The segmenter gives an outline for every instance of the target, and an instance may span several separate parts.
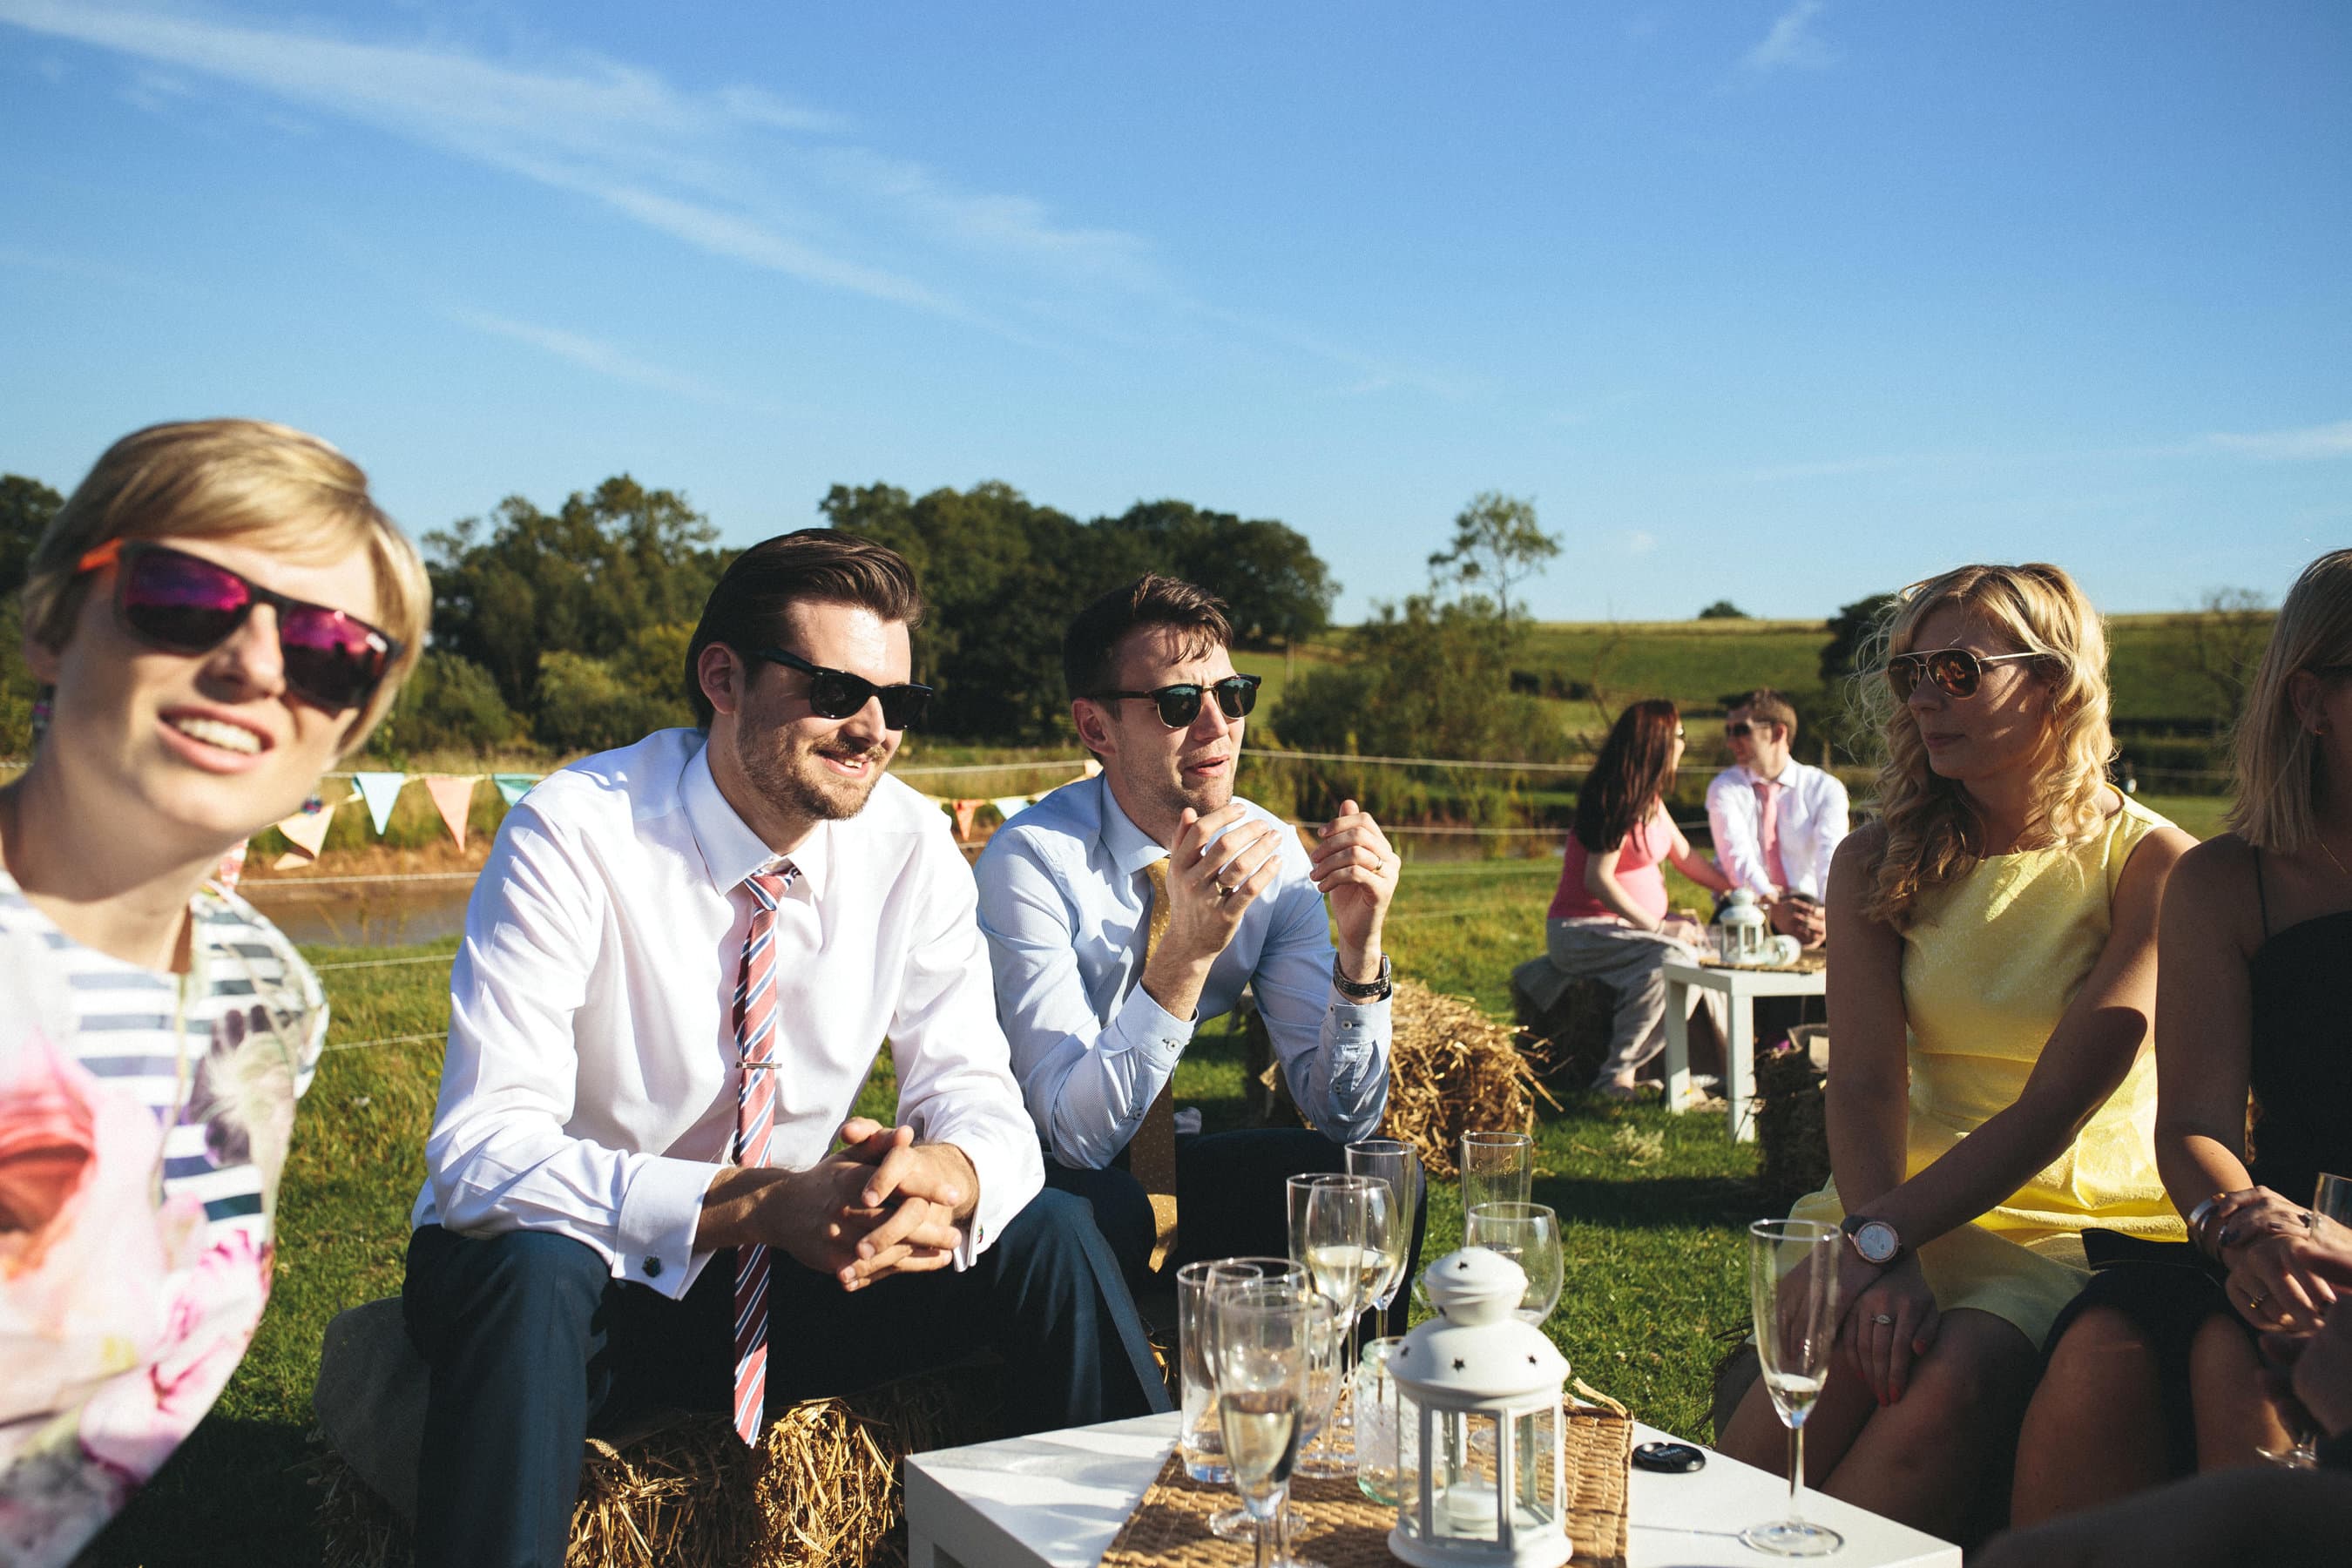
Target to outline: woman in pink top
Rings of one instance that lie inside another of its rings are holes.
[[[1686,919],[1671,916],[1660,861],[1668,859],[1686,877],[1713,891],[1727,891],[1732,884],[1711,862],[1696,854],[1662,805],[1685,746],[1678,711],[1671,700],[1653,700],[1633,704],[1619,716],[1580,793],[1574,826],[1566,847],[1561,879],[1548,916],[1548,956],[1564,976],[1601,979],[1617,993],[1611,1050],[1593,1087],[1611,1099],[1634,1098],[1636,1073],[1663,1048],[1665,998],[1663,963],[1677,952],[1695,952],[1702,929]]]

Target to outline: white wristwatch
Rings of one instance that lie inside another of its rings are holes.
[[[1904,1248],[1899,1234],[1891,1224],[1882,1219],[1849,1215],[1843,1221],[1842,1227],[1856,1254],[1865,1262],[1883,1267],[1893,1263],[1902,1257]]]

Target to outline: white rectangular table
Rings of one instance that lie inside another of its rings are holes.
[[[1676,1115],[1685,1112],[1691,1100],[1688,1026],[1689,991],[1695,986],[1719,992],[1727,999],[1727,1038],[1725,1042],[1725,1089],[1731,1138],[1736,1142],[1753,1142],[1756,1134],[1752,1112],[1754,1033],[1752,1002],[1756,996],[1825,995],[1826,970],[1767,970],[1704,965],[1693,960],[1669,957],[1663,967],[1666,988],[1664,1065],[1666,1107]]]
[[[1174,1441],[1178,1417],[1171,1414],[911,1456],[904,1464],[909,1568],[1094,1568],[1157,1475]],[[1706,1468],[1693,1475],[1659,1475],[1634,1469],[1629,1489],[1629,1568],[1759,1568],[1780,1561],[1756,1552],[1736,1539],[1740,1527],[1786,1515],[1785,1480],[1710,1452]],[[1960,1548],[1810,1490],[1802,1501],[1806,1517],[1841,1531],[1846,1544],[1832,1556],[1818,1560],[1830,1568],[1961,1568]],[[1667,1436],[1640,1426],[1636,1443]]]

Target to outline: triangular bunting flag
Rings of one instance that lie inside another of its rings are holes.
[[[984,802],[978,798],[957,798],[950,803],[955,823],[956,837],[960,839],[970,839],[978,807]]]
[[[272,863],[272,870],[283,871],[315,864],[315,858],[299,850],[293,850],[281,855]]]
[[[424,782],[442,818],[461,851],[465,848],[471,799],[477,776],[457,777],[436,775],[427,777]]]
[[[335,807],[322,803],[318,810],[297,813],[277,824],[279,832],[295,847],[296,863],[300,864],[316,859],[331,824]],[[285,868],[286,858],[281,857],[275,868]]]
[[[521,799],[538,780],[537,776],[502,773],[490,774],[504,805],[510,807]]]
[[[407,777],[404,773],[393,772],[365,772],[353,773],[353,782],[365,803],[377,836],[382,836],[386,829],[390,815]]]
[[[1007,796],[996,798],[989,802],[1007,822],[1031,803],[1032,796]]]
[[[1102,763],[1097,758],[1089,756],[1083,763],[1083,777],[1089,779],[1099,776],[1103,770]]]

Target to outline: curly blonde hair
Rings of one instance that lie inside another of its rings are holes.
[[[2052,564],[1963,566],[1900,591],[1867,645],[1855,694],[1876,720],[1885,742],[1876,786],[1885,837],[1863,913],[1899,931],[1910,928],[1925,896],[1963,876],[1984,854],[1984,827],[1962,784],[1934,773],[1916,723],[1895,694],[1886,672],[1891,657],[1912,651],[1920,625],[1942,606],[1957,605],[2006,634],[2021,651],[2039,655],[2027,665],[2051,693],[2038,784],[2022,837],[2027,843],[2080,844],[2094,836],[2104,816],[2102,790],[2114,749],[2109,722],[2108,653],[2102,619],[2067,572]]]

